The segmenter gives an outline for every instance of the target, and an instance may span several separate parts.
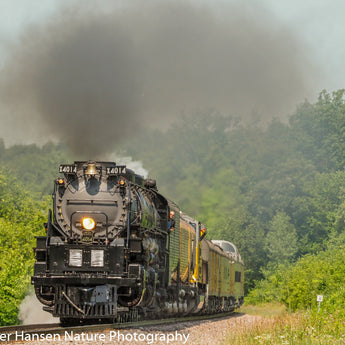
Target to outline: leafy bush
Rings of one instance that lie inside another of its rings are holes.
[[[0,172],[0,276],[0,325],[8,325],[15,324],[17,320],[18,307],[25,295],[29,285],[34,262],[33,249],[35,242],[35,236],[43,234],[44,212],[46,215],[47,205],[48,201],[35,201],[30,197],[29,193],[24,190],[15,179],[7,174]]]
[[[248,303],[258,303],[276,301],[282,302],[292,311],[307,309],[318,310],[317,295],[323,295],[323,301],[320,308],[327,313],[333,313],[343,310],[343,302],[345,299],[345,245],[340,245],[336,247],[334,245],[329,249],[316,255],[307,255],[291,266],[280,266],[273,271],[269,271],[265,272],[265,279],[257,283],[256,287],[252,290],[247,298]]]

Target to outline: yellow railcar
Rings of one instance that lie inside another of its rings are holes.
[[[236,246],[230,242],[226,241],[211,241],[204,238],[207,229],[199,222],[179,211],[176,205],[172,204],[169,206],[175,211],[175,226],[170,235],[170,268],[171,286],[178,285],[180,289],[183,289],[183,296],[194,293],[198,293],[198,298],[194,298],[192,305],[184,306],[187,312],[193,311],[198,312],[202,310],[206,312],[215,312],[220,311],[233,310],[243,303],[244,291],[244,264]],[[197,307],[193,304],[197,300]],[[184,303],[184,298],[179,302]]]

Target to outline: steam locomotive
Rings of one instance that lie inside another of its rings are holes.
[[[170,315],[181,315],[232,311],[243,303],[244,287],[244,265],[236,246],[226,241],[210,241],[205,239],[207,228],[198,221],[181,212],[178,206],[158,192],[155,180],[145,179],[126,167],[112,162],[79,161],[59,166],[60,177],[55,182],[53,196],[53,212],[49,211],[48,221],[45,225],[46,236],[37,237],[34,271],[31,281],[38,299],[44,305],[43,309],[60,318],[62,323],[105,321],[118,322],[134,321],[143,318],[155,318]]]

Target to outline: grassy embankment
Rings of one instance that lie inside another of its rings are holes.
[[[246,305],[242,307],[240,311],[246,314],[255,316],[250,321],[240,322],[230,331],[226,341],[222,345],[272,344],[276,345],[285,344],[297,345],[306,344],[345,344],[345,320],[336,313],[332,314],[311,311],[291,313],[286,311],[284,306],[277,304],[265,304],[267,305],[256,306]]]

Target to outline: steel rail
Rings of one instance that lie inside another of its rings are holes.
[[[155,326],[188,322],[201,321],[205,321],[230,317],[237,317],[243,315],[243,313],[235,312],[227,312],[225,313],[221,313],[208,315],[208,314],[183,317],[175,317],[164,319],[157,319],[145,320],[134,322],[103,324],[80,325],[71,327],[62,327],[59,323],[49,324],[39,324],[21,325],[0,327],[0,335],[10,341],[16,341],[16,335],[24,333],[25,335],[40,334],[38,335],[57,334],[62,334],[66,332],[81,333],[87,333],[105,330],[108,329],[125,329]]]

